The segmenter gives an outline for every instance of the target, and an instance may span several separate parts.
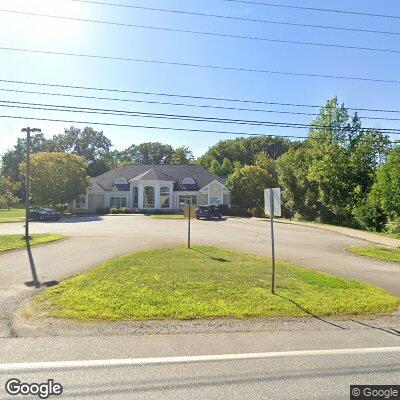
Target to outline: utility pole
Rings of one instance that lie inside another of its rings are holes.
[[[274,215],[275,209],[274,211],[275,206],[274,201],[274,193],[272,188],[268,190],[270,190],[270,217],[271,239],[272,261],[272,274],[271,291],[274,295],[275,293],[275,251],[274,232]]]
[[[31,238],[29,235],[29,217],[30,195],[30,161],[31,133],[37,132],[41,132],[41,129],[28,127],[23,129],[20,131],[26,133],[26,166],[25,189],[25,234],[24,239],[28,242]]]

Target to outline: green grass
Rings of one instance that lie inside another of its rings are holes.
[[[22,233],[17,235],[0,235],[0,253],[5,251],[22,249],[26,247],[26,243],[24,239],[22,239]],[[30,243],[31,246],[34,246],[51,242],[59,240],[64,238],[64,235],[56,234],[33,234]]]
[[[186,218],[182,215],[180,214],[174,215],[176,214],[173,214],[169,215],[153,215],[152,218],[155,219],[183,219]]]
[[[134,253],[108,261],[90,271],[71,278],[39,294],[35,303],[51,317],[76,319],[82,321],[101,321],[167,319],[276,317],[280,316],[329,315],[334,316],[352,314],[390,313],[397,308],[400,300],[383,289],[353,280],[347,280],[301,268],[282,262],[277,263],[277,296],[270,293],[271,262],[267,258],[208,247],[194,247],[193,249],[179,248],[147,251]]]
[[[6,209],[0,209],[0,223],[5,222],[19,222],[24,220],[25,214],[25,209],[21,206],[17,206],[15,207],[11,207],[11,209],[10,210]]]
[[[353,253],[358,255],[391,262],[400,262],[400,249],[395,249],[378,246],[366,246],[354,247],[356,246],[348,248],[348,250]]]

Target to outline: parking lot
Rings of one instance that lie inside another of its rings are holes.
[[[178,219],[155,219],[150,216],[137,215],[105,216],[73,217],[66,218],[59,222],[43,223],[36,222],[31,224],[32,233],[56,232],[66,234],[69,239],[56,243],[32,248],[33,256],[40,280],[61,280],[71,275],[90,268],[107,259],[133,251],[160,247],[183,246],[187,244],[187,221]],[[352,245],[366,245],[364,241],[336,233],[310,227],[280,223],[276,223],[276,255],[278,259],[290,261],[302,266],[340,276],[359,279],[385,288],[400,296],[400,269],[399,265],[359,257],[348,253],[345,248]],[[254,219],[229,218],[225,220],[203,221],[192,220],[192,243],[219,246],[261,255],[270,256],[270,239],[269,224],[266,220]],[[25,251],[7,253],[0,256],[0,287],[18,286],[31,279],[28,259]],[[22,233],[23,229],[20,223],[0,224],[0,234]]]

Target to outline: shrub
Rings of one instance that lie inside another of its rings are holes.
[[[126,207],[123,207],[119,209],[120,213],[125,214],[130,214],[132,213],[131,209],[130,209]]]
[[[103,215],[105,214],[109,214],[110,212],[110,208],[109,208],[100,207],[96,209],[96,213],[99,214]]]
[[[110,210],[110,214],[118,214],[120,213],[119,208],[111,208]]]
[[[224,215],[229,216],[246,217],[250,217],[251,215],[247,209],[240,207],[229,207],[231,208],[227,208],[226,212],[223,213]]]
[[[54,208],[59,212],[61,213],[65,213],[68,209],[68,204],[66,203],[62,204],[56,204]]]
[[[390,234],[396,235],[400,235],[400,218],[396,218],[387,222],[387,223],[385,226],[385,231]]]
[[[255,217],[261,218],[265,217],[264,209],[261,207],[256,207],[252,208],[250,212],[251,212],[252,216]]]

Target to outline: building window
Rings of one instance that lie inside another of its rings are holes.
[[[88,208],[87,199],[86,195],[82,195],[77,197],[75,204],[75,209],[86,209]]]
[[[120,197],[122,196],[116,196],[114,197],[110,197],[110,208],[120,208],[127,207],[127,201],[126,196]]]
[[[155,208],[155,188],[151,186],[146,186],[145,188],[144,186],[143,199],[143,208]]]
[[[219,205],[223,203],[221,196],[210,196],[210,204],[213,205]]]
[[[133,208],[138,208],[138,187],[134,186],[136,187],[133,187]]]
[[[179,195],[179,203],[180,205],[184,204],[191,205],[197,205],[197,195]]]
[[[161,208],[169,208],[170,206],[170,191],[169,187],[165,186],[164,186],[160,188],[160,202]]]

